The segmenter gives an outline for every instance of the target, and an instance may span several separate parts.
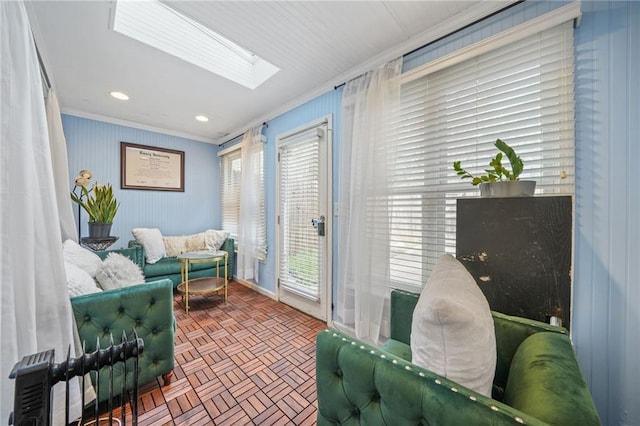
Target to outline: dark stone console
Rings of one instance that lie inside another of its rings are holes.
[[[474,278],[487,298],[491,309],[502,313],[520,316],[546,322],[552,317],[560,318],[563,326],[569,328],[571,307],[572,200],[570,196],[541,197],[457,199],[456,238],[457,256]]]

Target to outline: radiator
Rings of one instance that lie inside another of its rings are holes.
[[[100,348],[100,339],[97,339],[96,352],[84,353],[75,359],[71,357],[69,348],[66,360],[58,364],[54,363],[55,353],[53,349],[26,356],[13,367],[9,377],[15,380],[15,390],[14,407],[9,419],[9,425],[24,426],[49,426],[53,425],[52,414],[53,386],[62,381],[66,382],[65,401],[65,425],[99,424],[108,419],[108,425],[120,423],[113,415],[114,405],[113,388],[114,364],[133,358],[133,382],[131,391],[127,390],[125,365],[119,370],[124,374],[120,396],[121,424],[126,425],[126,405],[128,400],[131,410],[132,424],[137,426],[138,376],[138,358],[143,352],[145,342],[134,333],[134,338],[129,342],[124,332],[120,344],[115,344],[112,335],[109,347]],[[96,373],[96,394],[98,394],[99,378],[101,374],[109,374],[109,397],[106,402],[108,414],[99,412],[99,404],[94,403],[93,413],[83,413],[82,419],[69,419],[69,380],[77,376],[81,377],[82,408],[85,408],[85,376],[92,371]]]

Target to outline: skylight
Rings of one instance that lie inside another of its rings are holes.
[[[165,52],[251,89],[255,89],[278,72],[279,68],[234,43],[157,0],[148,1],[117,1],[113,25],[113,30]]]

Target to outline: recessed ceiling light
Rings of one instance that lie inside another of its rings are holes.
[[[209,118],[203,115],[197,115],[196,114],[195,119],[201,122],[208,122],[209,120]]]
[[[278,72],[279,68],[203,25],[158,0],[147,1],[117,1],[111,29],[124,35],[144,43],[251,89],[255,89]]]
[[[113,97],[119,100],[129,100],[129,96],[126,94],[122,92],[118,91],[113,91],[109,94]]]

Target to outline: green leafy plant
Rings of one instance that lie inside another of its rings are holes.
[[[113,220],[119,208],[119,204],[115,198],[111,184],[102,185],[94,184],[91,190],[88,190],[85,185],[78,185],[78,181],[76,181],[76,186],[70,194],[73,201],[81,206],[89,214],[89,222],[100,223],[113,223]],[[80,195],[75,192],[77,187],[80,187]]]
[[[475,186],[481,183],[488,182],[492,182],[508,180],[514,181],[519,179],[524,167],[523,161],[508,144],[498,138],[494,144],[500,152],[490,161],[489,165],[492,169],[485,169],[486,175],[475,176],[470,173],[461,167],[461,161],[454,161],[453,167],[457,174],[463,179],[472,179],[471,183]],[[507,158],[511,166],[511,171],[502,165],[503,153]]]

